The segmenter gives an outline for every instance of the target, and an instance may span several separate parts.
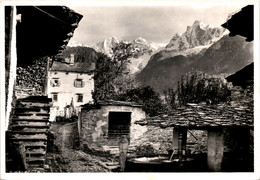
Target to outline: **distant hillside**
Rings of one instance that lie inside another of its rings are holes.
[[[170,87],[172,88],[176,87],[177,83],[181,76],[188,72],[192,70],[199,70],[205,72],[209,74],[225,74],[230,75],[241,69],[252,62],[253,62],[253,42],[246,42],[244,37],[239,36],[231,37],[225,36],[216,42],[207,49],[197,54],[193,54],[188,56],[180,55],[172,57],[166,56],[165,60],[161,51],[153,56],[152,56],[148,64],[141,72],[137,77],[143,84],[153,86],[157,91],[162,92]],[[158,57],[160,59],[158,62]]]

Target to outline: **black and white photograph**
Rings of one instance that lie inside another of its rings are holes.
[[[89,174],[95,179],[95,174],[103,178],[139,178],[151,180],[174,178],[197,178],[201,175],[223,175],[223,179],[230,179],[234,175],[238,175],[235,179],[259,179],[259,153],[259,121],[257,100],[259,96],[259,6],[257,1],[169,1],[96,1],[56,1],[47,3],[34,1],[1,1],[1,17],[3,21],[1,28],[1,167],[1,179],[24,179],[28,176],[54,178],[65,177],[87,179]]]

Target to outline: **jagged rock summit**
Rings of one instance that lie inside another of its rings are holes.
[[[102,41],[98,42],[90,47],[94,49],[98,52],[101,52],[108,55],[108,56],[112,56],[113,53],[112,48],[116,47],[119,42],[120,44],[120,41],[122,41],[117,38],[113,36],[113,37],[108,38]]]
[[[223,28],[219,27],[215,27],[211,25],[207,25],[200,21],[196,20],[193,24],[192,26],[187,26],[187,28],[185,32],[181,35],[177,33],[176,33],[165,48],[167,50],[176,52],[183,51],[199,46],[205,46],[209,45],[218,40],[225,34],[229,32]]]

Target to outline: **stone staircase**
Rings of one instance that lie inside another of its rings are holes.
[[[15,110],[13,115],[8,133],[9,140],[12,148],[16,148],[20,155],[23,165],[25,172],[43,172],[44,168],[45,156],[47,148],[47,141],[49,126],[50,126],[49,121],[51,102],[52,100],[46,96],[32,96],[17,100]],[[15,161],[15,159],[10,160],[10,157],[8,161]]]

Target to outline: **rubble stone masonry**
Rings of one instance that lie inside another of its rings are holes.
[[[117,141],[117,139],[108,139],[108,130],[109,112],[131,112],[130,136],[130,145],[133,144],[139,138],[147,131],[147,127],[135,124],[136,120],[144,119],[146,115],[145,114],[141,107],[121,106],[116,106],[111,105],[107,106],[101,106],[100,109],[94,109],[88,110],[83,108],[79,116],[79,125],[80,145],[86,145],[90,148],[93,148],[99,150],[104,150],[104,146],[109,146],[111,141]]]

